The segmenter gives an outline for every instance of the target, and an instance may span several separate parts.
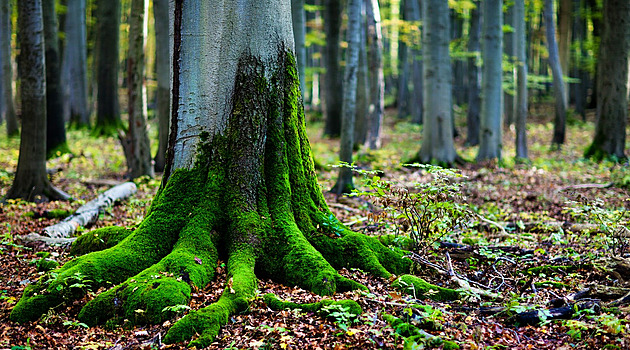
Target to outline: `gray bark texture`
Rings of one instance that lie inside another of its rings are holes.
[[[368,31],[368,46],[369,54],[367,59],[369,72],[369,93],[370,99],[367,124],[367,132],[365,144],[368,148],[373,150],[381,147],[381,135],[384,113],[384,83],[383,60],[383,42],[380,11],[379,5],[377,0],[366,0]]]
[[[475,56],[468,58],[468,99],[467,122],[467,139],[466,143],[471,146],[475,146],[479,144],[480,121],[481,87],[480,53],[481,21],[481,5],[480,1],[475,1],[476,7],[470,11],[470,25],[468,47],[468,51]]]
[[[515,98],[514,91],[511,92],[504,90],[503,97],[504,126],[506,129],[515,123],[514,107]],[[503,48],[504,54],[508,57],[508,61],[512,64],[514,64],[514,32],[504,32],[503,39]],[[514,29],[515,22],[514,5],[510,4],[504,14],[504,21],[506,25],[510,25]],[[515,81],[512,82],[515,84]],[[515,85],[514,86],[515,91]]]
[[[413,96],[410,111],[412,118],[412,122],[419,124],[421,124],[423,120],[423,102],[424,98],[423,87],[423,68],[422,49],[416,45],[411,50],[412,73],[413,87]],[[408,0],[411,4],[411,12],[408,14],[409,20],[421,22],[422,17],[420,0]],[[419,24],[421,30],[421,24]]]
[[[145,113],[146,107],[143,90],[144,86],[144,28],[145,6],[147,0],[132,0],[129,18],[129,46],[127,58],[128,109],[129,127],[126,135],[121,138],[127,161],[129,177],[133,179],[144,175],[152,177],[154,175],[148,133],[147,117]]]
[[[366,6],[362,0],[360,23],[360,33],[359,56],[357,75],[356,111],[355,115],[354,136],[353,140],[355,147],[359,147],[365,143],[367,132],[367,126],[370,100],[369,96],[370,94],[368,74],[368,60],[366,13]]]
[[[305,0],[292,0],[291,2],[292,18],[294,37],[296,57],[298,67],[298,71],[300,83],[300,88],[302,97],[304,100],[304,94],[306,90],[305,83],[305,75],[307,54],[306,53],[306,14],[304,6]]]
[[[596,127],[593,142],[585,154],[589,157],[594,157],[598,159],[613,157],[619,160],[625,158],[626,129],[628,113],[628,53],[630,49],[630,3],[626,0],[605,0],[604,5],[603,18],[604,28],[601,40],[597,76],[597,91],[598,97]]]
[[[436,162],[449,165],[453,164],[456,159],[453,138],[452,109],[451,65],[449,51],[450,34],[449,27],[449,11],[447,2],[440,0],[427,0],[422,2],[423,28],[422,38],[424,57],[424,112],[422,145],[418,155],[419,161],[423,163]]]
[[[156,112],[158,123],[158,149],[154,159],[154,170],[157,172],[163,172],[166,161],[166,153],[168,145],[168,139],[170,127],[170,107],[171,103],[170,96],[170,67],[169,42],[169,7],[168,0],[153,0],[153,11],[155,23],[156,48],[155,51],[156,56],[155,60],[156,64],[157,85],[156,102]]]
[[[564,144],[566,135],[566,111],[567,107],[566,102],[565,87],[563,79],[563,71],[561,66],[556,36],[553,5],[553,0],[545,0],[543,13],[545,26],[546,40],[549,56],[549,64],[552,72],[555,103],[555,110],[554,129],[552,143],[554,147]]]
[[[361,40],[361,0],[349,0],[348,5],[348,22],[347,37],[348,47],[346,57],[346,64],[344,77],[343,112],[340,147],[340,161],[351,164],[352,162],[354,127],[356,111],[357,71],[358,71],[359,55]],[[338,180],[331,191],[337,194],[348,193],[354,188],[351,169],[347,167],[340,167]]]
[[[65,105],[64,110],[70,123],[76,127],[88,127],[90,123],[90,113],[88,101],[87,60],[87,38],[86,15],[86,0],[68,0],[65,27],[66,40],[64,50],[62,68],[62,82],[64,85],[64,101]]]
[[[503,23],[502,16],[502,0],[483,0],[482,51],[483,66],[482,71],[482,96],[480,128],[480,144],[477,159],[479,161],[495,159],[500,159],[502,150],[501,100],[502,88],[502,27]]]
[[[525,5],[524,0],[515,0],[513,13],[514,21],[513,49],[515,60],[515,66],[514,75],[516,92],[514,102],[514,112],[516,131],[516,140],[515,146],[517,159],[528,159],[527,137],[526,126],[528,107],[527,72],[526,44],[525,21]]]
[[[20,93],[22,100],[22,127],[20,149],[17,169],[13,183],[5,198],[20,198],[30,201],[41,201],[49,199],[68,199],[67,195],[53,187],[48,179],[46,171],[46,84],[44,46],[44,32],[41,0],[20,0],[17,7],[18,11],[18,39],[21,50],[18,59],[20,78]]]
[[[19,128],[16,113],[13,92],[13,72],[11,56],[11,0],[1,0],[0,5],[0,64],[1,74],[0,89],[1,93],[0,108],[0,122],[6,120],[7,134],[10,136],[17,135]]]
[[[343,86],[343,77],[339,63],[341,57],[340,52],[340,46],[342,2],[338,0],[324,0],[324,29],[326,37],[326,45],[323,53],[325,70],[324,81],[324,109],[325,123],[324,136],[335,137],[339,136],[341,132],[343,96],[342,92]]]

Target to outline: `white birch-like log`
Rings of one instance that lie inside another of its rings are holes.
[[[127,198],[134,194],[137,190],[136,185],[132,182],[127,182],[116,186],[106,191],[93,200],[80,207],[75,213],[57,224],[50,226],[44,229],[42,234],[47,237],[58,238],[67,237],[71,235],[80,227],[84,227],[95,223],[98,219],[99,213],[106,207],[113,205],[113,203]]]

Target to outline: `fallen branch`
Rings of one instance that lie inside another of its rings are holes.
[[[556,191],[559,192],[571,189],[579,189],[600,188],[609,188],[613,186],[614,185],[613,181],[608,183],[602,184],[591,183],[587,184],[578,184],[559,187]]]
[[[101,211],[105,207],[111,206],[114,202],[122,200],[127,198],[134,194],[137,190],[136,185],[131,182],[127,182],[114,187],[106,191],[93,200],[80,207],[76,212],[62,221],[54,225],[48,227],[43,230],[42,235],[53,238],[59,238],[68,237],[80,227],[84,227],[92,224],[96,222]]]

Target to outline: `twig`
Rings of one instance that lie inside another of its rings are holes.
[[[579,184],[569,185],[560,187],[555,191],[557,192],[566,191],[564,190],[573,189],[578,189],[599,188],[609,188],[613,186],[614,185],[613,181],[608,183],[602,184],[591,183],[587,184]]]

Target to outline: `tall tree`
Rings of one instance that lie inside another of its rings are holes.
[[[168,0],[153,0],[153,10],[155,22],[155,34],[156,38],[155,47],[155,55],[157,82],[156,105],[156,112],[158,123],[158,148],[154,160],[154,171],[161,172],[164,170],[166,162],[166,152],[168,145],[168,141],[170,126],[170,75],[171,71],[170,67],[169,44],[169,5]]]
[[[399,249],[385,247],[375,238],[349,231],[332,215],[325,202],[316,178],[301,105],[291,30],[290,0],[199,1],[201,0],[174,1],[173,141],[169,145],[168,161],[162,184],[144,221],[117,246],[77,258],[36,283],[28,285],[22,297],[12,310],[10,319],[22,322],[38,318],[49,309],[73,298],[81,298],[81,293],[64,293],[63,283],[79,272],[90,290],[98,290],[101,285],[113,283],[118,286],[101,293],[83,307],[78,318],[88,324],[102,323],[113,317],[139,322],[161,323],[171,317],[164,307],[189,303],[193,289],[203,287],[213,279],[219,255],[227,264],[226,288],[217,301],[200,310],[191,312],[174,324],[162,341],[172,343],[197,338],[189,345],[201,348],[209,345],[232,315],[244,311],[257,290],[257,274],[326,295],[345,290],[367,288],[341,275],[334,268],[355,267],[384,278],[409,271],[410,262]],[[144,310],[141,317],[136,317],[138,308]]]
[[[516,130],[516,140],[515,146],[517,159],[528,159],[527,139],[526,126],[528,107],[527,74],[526,40],[525,25],[525,0],[515,0],[513,10],[514,22],[513,49],[515,61],[514,79],[515,83],[515,88],[514,111]]]
[[[86,0],[68,0],[67,9],[67,13],[65,19],[65,31],[66,39],[63,53],[62,72],[62,82],[64,85],[64,101],[65,105],[64,109],[72,126],[81,128],[90,126],[90,113],[88,101],[87,56],[87,37],[86,8]]]
[[[477,157],[477,161],[501,158],[502,145],[501,110],[502,78],[502,26],[503,22],[502,15],[502,0],[482,0],[483,8],[482,43],[482,58],[483,62],[482,75],[482,95],[480,129],[480,144]]]
[[[514,54],[513,33],[515,23],[514,6],[513,2],[505,7],[507,8],[504,14],[504,23],[512,27],[512,31],[506,31],[503,35],[503,51],[507,58],[508,62],[512,65],[515,63],[514,60],[515,52]],[[504,116],[503,121],[506,129],[513,125],[515,121],[514,110],[514,102],[515,97],[513,91],[511,92],[504,90],[503,97]]]
[[[344,83],[342,124],[340,146],[340,161],[351,165],[354,142],[354,129],[356,109],[357,81],[357,73],[359,61],[359,54],[361,43],[361,10],[362,0],[349,0],[348,5],[348,19],[347,38],[348,46],[346,56],[346,64],[344,76]],[[343,166],[339,168],[339,175],[336,183],[331,191],[336,194],[349,193],[354,189],[352,172],[351,168]]]
[[[324,8],[323,12],[324,22],[324,30],[326,37],[326,43],[323,54],[325,71],[324,80],[324,110],[325,120],[324,135],[331,137],[338,137],[341,132],[343,96],[342,92],[343,86],[343,77],[339,63],[340,59],[340,41],[342,16],[342,2],[338,0],[324,0]]]
[[[63,112],[63,103],[61,81],[61,60],[59,46],[57,14],[55,8],[55,0],[42,0],[42,4],[44,28],[46,81],[46,90],[47,128],[46,149],[47,157],[50,157],[70,152],[66,140],[65,122]]]
[[[22,127],[19,156],[16,174],[12,185],[5,198],[20,198],[31,201],[67,199],[68,195],[57,189],[52,185],[47,176],[46,167],[46,86],[44,43],[44,31],[41,0],[21,0],[17,2],[18,18],[18,41],[20,45],[20,54],[18,58],[20,85],[20,94],[22,101]]]
[[[479,144],[480,123],[481,85],[480,54],[481,20],[481,3],[477,0],[474,7],[470,13],[470,26],[469,33],[468,50],[471,55],[468,59],[468,99],[467,122],[467,138],[466,142],[468,145],[475,146]]]
[[[10,136],[18,135],[19,130],[14,101],[13,90],[13,73],[11,55],[11,0],[0,0],[0,50],[1,88],[0,113],[2,113],[0,120],[6,120],[7,134]]]
[[[119,52],[119,32],[121,7],[120,0],[96,0],[97,5],[96,14],[97,27],[96,32],[96,58],[97,66],[96,70],[97,90],[97,109],[96,124],[93,132],[97,135],[114,135],[122,125],[122,121],[120,117],[118,90]]]
[[[566,113],[567,105],[563,75],[556,38],[556,33],[554,21],[553,0],[545,0],[543,13],[545,25],[546,40],[549,56],[549,64],[551,68],[553,79],[553,86],[555,102],[555,109],[554,130],[552,140],[552,146],[557,147],[565,143],[566,127]]]
[[[422,37],[424,57],[424,90],[423,135],[422,144],[418,156],[418,160],[423,163],[437,162],[450,165],[455,163],[456,155],[453,139],[452,109],[451,66],[449,51],[450,36],[449,25],[449,14],[448,3],[442,0],[422,0],[423,28]]]
[[[150,145],[146,113],[146,103],[144,89],[144,65],[145,56],[144,52],[145,32],[145,13],[148,8],[146,0],[132,0],[129,16],[129,45],[127,59],[128,110],[129,126],[126,135],[120,137],[125,153],[129,177],[133,179],[145,175],[154,176]]]
[[[615,157],[619,159],[625,159],[626,127],[628,112],[628,90],[627,86],[630,44],[630,2],[623,0],[604,0],[603,21],[604,27],[600,47],[597,76],[597,100],[596,129],[592,143],[586,152],[586,157],[593,157],[600,160],[607,157]]]
[[[380,10],[378,0],[366,0],[368,31],[368,49],[369,53],[368,58],[370,99],[367,124],[366,146],[370,149],[378,149],[381,145],[381,135],[384,113],[384,83],[383,60],[383,45]]]
[[[557,22],[558,24],[558,55],[563,74],[568,74],[570,70],[571,49],[572,37],[572,21],[574,14],[572,7],[573,5],[573,0],[558,0]],[[566,83],[564,87],[565,99],[568,103],[568,87]]]
[[[300,90],[303,98],[306,90],[305,85],[305,75],[307,55],[306,52],[306,21],[305,0],[291,0],[292,19],[295,45],[296,57],[298,64],[298,70],[300,82]]]
[[[366,7],[362,0],[361,7],[359,57],[357,72],[357,81],[356,104],[355,112],[354,135],[353,142],[355,148],[364,144],[367,136],[367,125],[369,110],[370,96],[370,91],[368,75],[368,60],[367,37],[367,30]]]
[[[413,101],[411,109],[412,122],[421,124],[423,120],[423,103],[424,99],[423,84],[423,66],[422,49],[420,45],[421,40],[418,40],[413,46],[411,50],[412,74],[411,74],[413,81]],[[408,0],[411,4],[411,11],[408,18],[413,21],[417,21],[420,34],[422,30],[421,22],[422,18],[420,0]]]

